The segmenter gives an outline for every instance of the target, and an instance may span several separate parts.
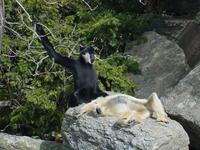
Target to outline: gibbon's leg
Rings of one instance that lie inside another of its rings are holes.
[[[99,113],[97,114],[101,114],[99,115],[103,117],[104,116],[111,116],[116,115],[111,111],[113,110],[106,108],[108,107],[102,106],[101,107],[97,107],[96,111]],[[111,107],[112,107],[112,106],[111,105]]]
[[[134,114],[134,111],[128,111],[124,113],[118,118],[117,123],[122,124],[127,124],[130,119]]]
[[[68,109],[70,107],[74,107],[78,105],[77,100],[73,93],[71,94],[70,95],[68,103]]]
[[[130,111],[128,111],[124,113],[120,116],[118,121],[117,122],[126,124],[130,121],[133,121],[134,120],[138,122],[142,122],[143,121],[150,116],[150,111],[144,106],[142,107],[141,108]]]
[[[146,109],[142,109],[144,110],[134,111],[136,110],[130,111],[128,111],[122,114],[118,120],[117,122],[121,124],[126,124],[131,121],[143,122],[141,121],[143,121],[150,116],[150,112]]]
[[[155,113],[157,121],[166,122],[168,122],[167,115],[164,110],[164,108],[161,102],[156,93],[152,93],[148,98],[148,101],[146,105],[145,106],[151,110],[154,112],[152,113]]]
[[[99,97],[103,96],[104,97],[108,96],[108,94],[102,91],[101,90],[97,84],[96,96]]]
[[[129,95],[123,94],[118,94],[114,96],[120,96],[125,98],[123,99],[127,99],[134,102],[139,104],[143,104],[143,105],[147,103],[149,101],[146,99],[142,99],[134,97]]]
[[[79,105],[80,103],[81,105],[81,100],[78,94],[80,92],[77,90],[71,94],[69,99],[68,106],[69,107],[74,107]]]
[[[146,109],[140,109],[142,110],[134,111],[136,112],[132,111],[134,112],[131,116],[128,121],[130,121],[134,120],[140,122],[141,122],[148,118],[149,116],[150,118],[150,111]]]
[[[118,96],[124,96],[125,98],[130,100],[139,104],[141,104],[145,106],[149,109],[153,111],[156,115],[156,119],[159,121],[164,122],[168,122],[167,115],[165,112],[162,104],[156,93],[152,93],[149,97],[148,99],[139,99],[128,95],[122,94],[118,94]]]

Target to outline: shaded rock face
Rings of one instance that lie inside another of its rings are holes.
[[[189,15],[194,14],[199,11],[200,5],[200,1],[198,0],[164,0],[166,1],[161,1],[163,7],[163,11],[164,10],[170,14],[171,13],[178,16],[185,15]]]
[[[186,130],[190,137],[191,147],[194,149],[199,150],[200,148],[200,65],[198,65],[186,76],[181,80],[179,82],[167,95],[167,96],[161,98],[166,110],[171,116],[182,124]]]
[[[168,149],[175,150],[188,150],[189,140],[187,134],[179,123],[175,122],[177,121],[170,120],[168,124],[164,123],[158,122],[152,119],[148,119],[141,123],[132,123],[127,126],[120,126],[116,124],[116,119],[109,117],[97,117],[96,114],[84,115],[78,118],[75,118],[74,115],[78,111],[79,107],[71,108],[66,112],[64,120],[62,126],[62,130],[64,141],[64,146],[70,145],[70,149],[99,150],[128,150],[126,149],[133,150],[170,150]]]
[[[135,57],[138,62],[139,62],[141,71],[141,75],[137,75],[129,74],[130,78],[134,80],[138,86],[138,91],[136,92],[136,96],[139,97],[146,97],[152,93],[153,92],[157,92],[160,96],[165,94],[168,89],[177,84],[178,81],[188,72],[189,68],[187,64],[185,62],[185,56],[183,50],[174,42],[170,41],[164,36],[162,36],[154,32],[146,32],[144,35],[148,42],[137,45],[135,43],[131,43],[127,48],[127,52],[126,53]]]
[[[62,144],[54,143],[56,142],[45,141],[37,139],[33,139],[29,137],[24,136],[20,136],[10,135],[4,133],[0,133],[0,150],[64,150]]]
[[[200,35],[200,25],[195,22],[190,22],[186,27],[182,34],[181,35],[179,41],[178,39],[178,44],[179,44],[181,48],[183,48],[184,51],[186,56],[187,62],[190,66],[190,67],[194,67],[200,60],[200,41],[199,43]]]
[[[154,10],[161,13],[161,12],[165,12],[165,13],[170,15],[179,16],[186,15],[191,16],[195,14],[199,11],[200,7],[200,0],[144,0],[145,2],[149,1],[149,9]]]

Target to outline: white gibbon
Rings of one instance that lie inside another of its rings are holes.
[[[130,123],[128,122],[134,121],[141,122],[148,118],[152,116],[153,117],[158,121],[164,122],[168,122],[168,120],[166,112],[165,112],[162,104],[156,93],[152,93],[147,99],[141,99],[130,96],[125,94],[115,93],[115,94],[104,97],[100,97],[96,99],[89,103],[83,105],[80,109],[78,116],[94,111],[96,111],[99,115],[104,116],[111,116],[116,118],[118,123],[125,124]]]

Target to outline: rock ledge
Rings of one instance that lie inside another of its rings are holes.
[[[80,106],[75,108],[71,108],[66,112],[62,127],[62,131],[64,139],[64,145],[69,146],[73,149],[96,150],[104,150],[108,149],[112,150],[126,150],[124,149],[135,150],[188,150],[189,140],[188,136],[181,125],[175,121],[170,120],[168,124],[164,123],[158,122],[152,119],[148,119],[142,123],[129,124],[131,125],[124,127],[115,124],[116,119],[109,117],[96,117],[92,115],[84,115],[78,118],[75,118],[74,115]]]

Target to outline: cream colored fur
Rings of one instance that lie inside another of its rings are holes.
[[[82,115],[89,112],[99,110],[102,117],[103,116],[111,116],[116,117],[117,121],[117,122],[125,124],[129,122],[134,120],[140,122],[150,117],[150,116],[154,116],[155,117],[157,121],[166,122],[168,122],[167,118],[167,114],[165,112],[162,104],[156,93],[152,93],[147,99],[141,99],[133,97],[128,95],[116,93],[117,94],[107,96],[105,97],[100,97],[87,104],[83,105],[78,116]]]

